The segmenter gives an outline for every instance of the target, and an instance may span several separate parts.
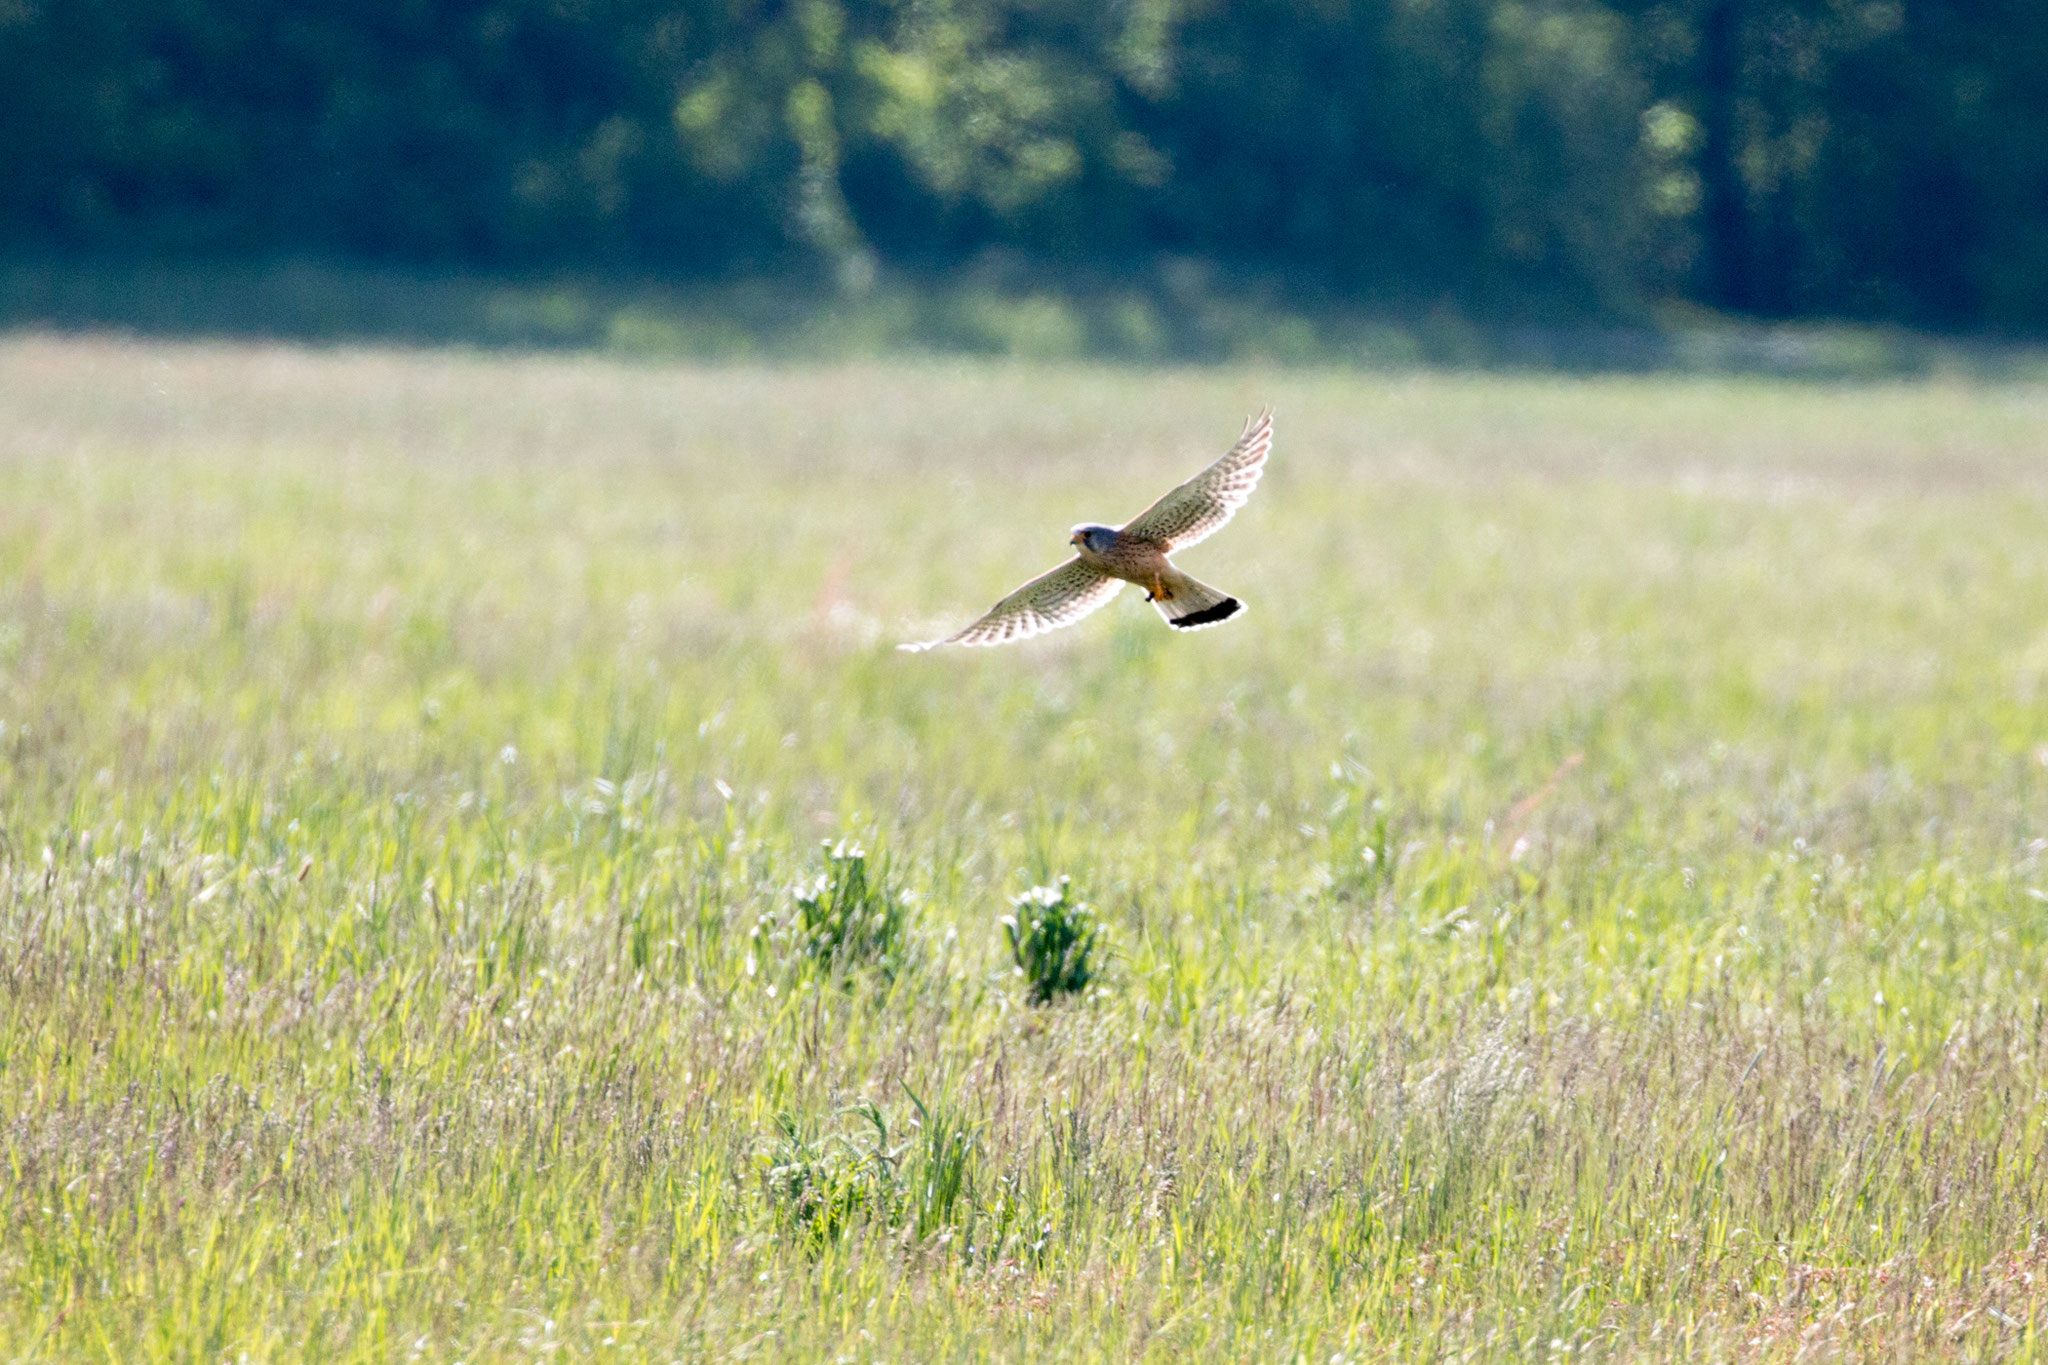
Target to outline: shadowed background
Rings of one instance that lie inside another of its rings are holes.
[[[1198,0],[730,0],[682,6],[647,0],[384,0],[343,7],[268,0],[10,0],[0,23],[0,247],[18,266],[0,285],[7,317],[165,323],[162,283],[84,290],[70,274],[81,262],[314,260],[443,280],[464,273],[700,286],[772,278],[768,299],[720,295],[717,312],[754,320],[804,283],[817,303],[934,286],[1087,300],[1079,318],[897,317],[894,333],[952,349],[1088,349],[1139,355],[1214,353],[1219,307],[1567,325],[1672,319],[1675,303],[1755,318],[1823,317],[2020,334],[2048,323],[2048,13],[2022,0],[1358,0],[1219,4]],[[403,325],[346,289],[326,301],[328,330]],[[541,305],[537,317],[466,326],[523,340],[579,330]],[[241,326],[291,330],[288,302],[260,292],[242,302]],[[1266,355],[1304,346],[1286,335],[1245,342]]]

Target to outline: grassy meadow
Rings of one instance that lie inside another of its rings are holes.
[[[1852,384],[899,361],[752,369],[547,357],[15,336],[0,356],[0,1360],[728,1360],[2041,1359],[2048,1286],[2048,388],[1958,378]],[[1078,628],[1006,650],[904,654],[1062,557],[1070,523],[1124,518],[1223,450],[1265,402],[1278,410],[1275,462],[1247,511],[1181,562],[1250,606],[1221,630],[1174,635],[1133,590]],[[1065,879],[1100,927],[1091,957],[1040,1004],[1005,935]]]

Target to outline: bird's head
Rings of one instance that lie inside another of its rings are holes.
[[[1082,524],[1074,527],[1070,536],[1070,544],[1081,550],[1099,554],[1107,551],[1113,543],[1117,533],[1114,528],[1092,524]]]

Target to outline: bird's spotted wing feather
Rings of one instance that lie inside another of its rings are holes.
[[[1121,533],[1160,544],[1169,553],[1199,542],[1220,529],[1247,500],[1260,479],[1272,446],[1272,415],[1268,409],[1247,423],[1244,433],[1233,449],[1193,478],[1172,490],[1125,526]]]
[[[898,646],[912,652],[943,645],[992,646],[1019,640],[1073,624],[1107,603],[1122,586],[1121,581],[1104,575],[1075,559],[1033,580],[1002,599],[985,616],[954,635],[940,640]]]

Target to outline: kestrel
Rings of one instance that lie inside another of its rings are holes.
[[[1020,640],[1075,623],[1106,604],[1127,581],[1142,586],[1169,626],[1186,630],[1217,624],[1241,611],[1241,601],[1190,576],[1171,564],[1168,555],[1201,541],[1225,525],[1249,497],[1261,477],[1273,443],[1270,408],[1248,422],[1239,442],[1219,460],[1171,491],[1121,528],[1092,524],[1076,525],[1069,536],[1077,557],[1009,593],[978,621],[945,639],[900,645],[901,650],[920,651],[941,645],[988,646]]]

